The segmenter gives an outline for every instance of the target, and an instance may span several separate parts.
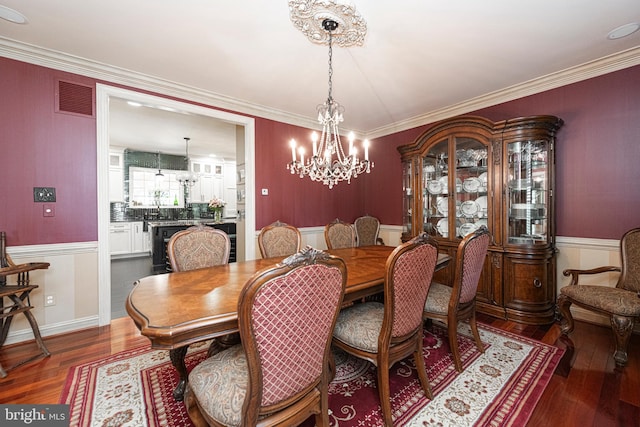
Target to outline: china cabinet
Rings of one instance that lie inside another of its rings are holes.
[[[410,144],[399,147],[403,173],[403,241],[426,231],[440,242],[440,250],[454,256],[461,238],[485,225],[493,236],[478,289],[477,306],[479,311],[498,317],[531,324],[553,323],[556,291],[555,273],[554,168],[555,134],[562,124],[562,120],[552,116],[536,116],[493,122],[482,117],[462,116],[443,121],[430,128]],[[449,283],[453,273],[452,264],[438,273],[437,280]]]

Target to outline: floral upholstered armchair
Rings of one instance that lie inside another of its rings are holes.
[[[621,267],[611,266],[606,266],[585,270],[567,269],[562,273],[566,276],[571,276],[570,284],[560,289],[560,295],[558,299],[558,308],[561,315],[561,330],[563,334],[568,334],[574,330],[574,323],[570,308],[573,303],[585,309],[603,314],[609,317],[616,347],[614,358],[616,365],[621,367],[626,365],[628,359],[627,350],[629,342],[635,323],[640,317],[640,228],[635,228],[625,233],[620,242]],[[615,287],[592,284],[579,284],[580,277],[612,272],[620,274]]]

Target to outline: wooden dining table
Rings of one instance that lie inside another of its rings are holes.
[[[217,338],[221,349],[225,347],[224,338],[234,335],[238,330],[237,304],[242,289],[251,276],[262,269],[270,267],[282,261],[283,257],[236,262],[208,268],[148,276],[137,280],[126,301],[126,310],[142,334],[150,339],[152,348],[169,350],[172,364],[179,373],[180,381],[174,392],[175,400],[182,400],[188,375],[185,358],[189,344]],[[326,252],[344,259],[347,269],[347,280],[344,299],[345,304],[383,292],[386,260],[396,247],[377,245],[371,246],[329,250]],[[443,268],[451,258],[445,254],[439,254],[437,268]]]

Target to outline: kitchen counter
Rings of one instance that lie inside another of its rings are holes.
[[[201,224],[206,225],[210,225],[228,223],[235,223],[234,218],[229,218],[219,222],[214,221],[212,218],[199,218],[201,219],[178,220],[148,220],[147,222],[150,227],[173,226],[178,226],[182,225],[187,226],[192,226]]]

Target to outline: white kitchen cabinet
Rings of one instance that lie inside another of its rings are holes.
[[[109,237],[110,251],[110,255],[123,255],[149,253],[151,245],[149,233],[144,231],[143,221],[137,221],[135,222],[118,222],[110,224],[110,233]]]
[[[132,244],[131,253],[141,253],[149,251],[149,237],[148,232],[143,232],[143,221],[129,223],[131,224],[131,230]]]
[[[206,203],[215,198],[225,198],[223,179],[224,169],[222,162],[211,159],[193,159],[190,164],[192,172],[198,174],[199,178],[195,185],[191,188],[189,200],[193,203]]]
[[[123,153],[119,152],[109,152],[109,194],[110,202],[124,202],[124,184]]]
[[[131,235],[131,223],[126,222],[110,223],[109,241],[110,255],[121,255],[131,253],[132,246]]]

